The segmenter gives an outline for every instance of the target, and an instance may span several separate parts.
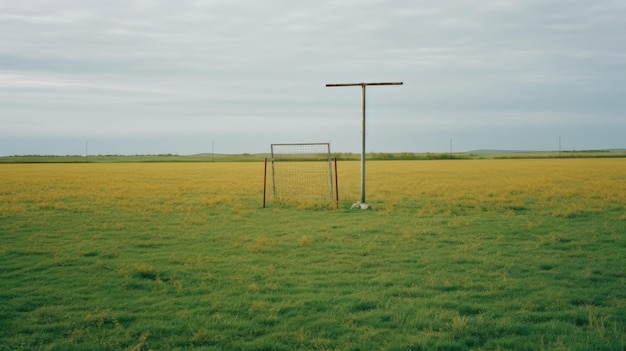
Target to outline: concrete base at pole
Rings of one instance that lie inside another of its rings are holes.
[[[365,210],[369,208],[369,204],[365,203],[357,202],[351,206],[351,209],[357,208],[360,209]]]

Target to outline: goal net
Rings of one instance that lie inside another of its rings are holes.
[[[319,200],[333,200],[334,196],[332,163],[329,143],[302,143],[298,144],[271,144],[272,187],[275,201]]]

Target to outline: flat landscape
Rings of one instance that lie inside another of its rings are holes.
[[[359,199],[359,161],[339,161],[339,209],[332,204],[299,203],[279,204],[269,199],[267,208],[262,208],[263,162],[200,162],[0,164],[0,350],[518,350],[626,350],[626,161],[623,157],[554,159],[374,160],[367,163],[367,194],[371,210],[350,210],[351,204]]]

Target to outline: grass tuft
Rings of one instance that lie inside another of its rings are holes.
[[[148,264],[144,263],[142,263],[136,267],[136,275],[141,278],[153,280],[158,280],[159,278],[159,274],[157,270],[152,266]]]

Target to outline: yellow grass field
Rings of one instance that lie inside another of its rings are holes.
[[[543,159],[537,160],[395,161],[371,161],[367,163],[367,199],[376,211],[393,211],[407,201],[420,202],[420,212],[429,211],[433,203],[446,203],[451,210],[459,206],[520,209],[532,204],[541,204],[544,209],[556,216],[566,216],[581,212],[590,213],[608,206],[623,207],[626,202],[626,162],[622,159]],[[0,166],[0,213],[5,217],[43,208],[67,209],[75,212],[87,209],[107,212],[117,208],[138,213],[170,212],[183,210],[191,212],[198,206],[226,205],[242,211],[256,210],[261,206],[263,189],[263,163],[146,163],[124,164],[21,164]],[[360,196],[360,167],[358,161],[339,162],[339,192],[341,201],[357,201]],[[268,194],[268,205],[272,206],[272,198]]]
[[[267,208],[262,208],[263,162],[23,164],[0,164],[0,350],[146,350],[150,349],[257,350],[625,350],[626,312],[626,159],[594,159],[367,161],[367,200],[372,210],[349,209],[360,197],[360,162],[338,162],[340,205],[307,203],[278,204],[269,196]]]

